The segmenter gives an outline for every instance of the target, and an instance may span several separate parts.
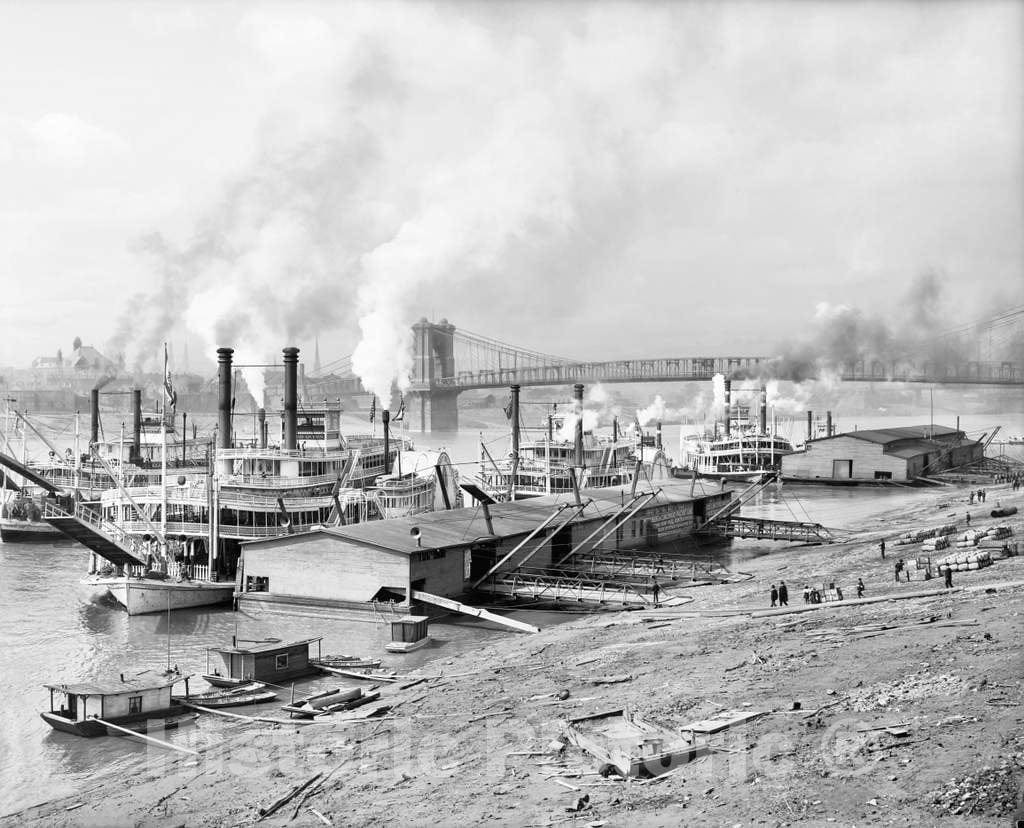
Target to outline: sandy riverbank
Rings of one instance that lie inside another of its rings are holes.
[[[0,824],[211,826],[251,825],[267,805],[320,772],[325,775],[262,823],[270,825],[475,825],[775,825],[791,823],[855,825],[1005,825],[1024,770],[1021,633],[1024,608],[1024,556],[1004,559],[983,570],[954,574],[954,591],[943,591],[941,579],[894,584],[892,559],[919,546],[898,548],[890,540],[907,529],[964,521],[966,491],[923,491],[914,506],[883,515],[842,545],[773,551],[744,565],[755,577],[748,582],[689,590],[696,600],[680,609],[593,616],[534,635],[513,635],[475,653],[429,665],[421,673],[450,676],[390,691],[396,706],[385,719],[298,727],[239,723],[234,737],[203,751],[200,760],[156,750],[137,778],[96,780],[97,788],[0,820]],[[544,755],[564,718],[627,704],[670,728],[728,709],[772,711],[765,717],[712,738],[725,749],[656,782],[602,780],[591,757],[574,748]],[[836,580],[850,599],[861,576],[870,598],[937,591],[925,597],[865,604],[847,601],[810,612],[753,617],[767,608],[770,582],[787,580],[793,609],[802,608],[803,583]],[[1024,515],[997,521],[971,507],[974,528],[1009,522],[1024,547]],[[1024,493],[991,486],[989,501],[1024,508]],[[907,728],[903,738],[869,728],[895,724]],[[592,678],[628,675],[626,682],[593,686]],[[877,538],[890,537],[887,560],[879,559]],[[584,794],[590,797],[579,813],[567,812]],[[881,623],[893,629],[858,631],[855,627]],[[546,694],[570,691],[563,703]]]

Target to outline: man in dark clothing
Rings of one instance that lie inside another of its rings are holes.
[[[770,599],[771,597],[771,607],[776,607],[779,595],[776,587],[773,583],[771,586]]]
[[[857,598],[863,598],[865,588],[862,579],[858,577],[857,588]]]
[[[780,581],[778,592],[779,606],[788,606],[788,589],[783,581]]]
[[[945,588],[952,588],[952,570],[950,565],[947,565],[945,569]]]
[[[967,512],[966,515],[966,525],[970,527],[971,521],[971,516],[969,512]]]
[[[885,559],[885,552],[886,546],[885,541],[883,538],[880,542],[879,547],[882,559]]]
[[[895,582],[899,584],[900,578],[900,574],[903,568],[903,559],[899,559],[895,565]]]
[[[656,607],[658,604],[660,588],[656,578],[652,576],[652,592],[653,602]]]

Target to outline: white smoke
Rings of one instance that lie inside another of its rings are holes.
[[[571,442],[575,440],[575,435],[576,423],[580,420],[580,416],[574,413],[566,414],[562,423],[555,436],[556,440]],[[583,432],[593,432],[597,427],[599,423],[599,416],[597,412],[584,409],[582,413]]]
[[[713,405],[714,413],[711,420],[717,419],[718,413],[724,411],[725,399],[725,377],[721,374],[715,374],[712,379],[712,383],[714,394]]]
[[[660,395],[656,395],[654,400],[647,408],[636,410],[636,418],[641,426],[645,426],[653,422],[665,420],[666,406],[664,399]]]

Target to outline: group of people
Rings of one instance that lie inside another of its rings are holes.
[[[770,591],[771,607],[779,607],[788,606],[788,589],[784,581],[780,581],[779,585],[772,584]],[[805,604],[820,604],[826,599],[822,589],[805,585],[803,592],[803,599]],[[834,594],[835,600],[843,600],[842,588],[831,582],[827,591]],[[858,598],[864,598],[865,586],[862,579],[858,578],[856,589]]]
[[[985,502],[987,498],[987,492],[984,488],[969,493],[969,504],[974,504],[975,500],[979,503]]]
[[[772,584],[770,592],[771,602],[771,607],[782,606],[788,606],[788,589],[784,581],[780,581],[779,586]]]

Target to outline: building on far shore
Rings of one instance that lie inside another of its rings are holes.
[[[964,432],[943,426],[922,425],[896,428],[855,431],[806,441],[806,450],[782,457],[782,479],[817,482],[906,482],[967,464],[984,457],[983,443],[968,438]]]

